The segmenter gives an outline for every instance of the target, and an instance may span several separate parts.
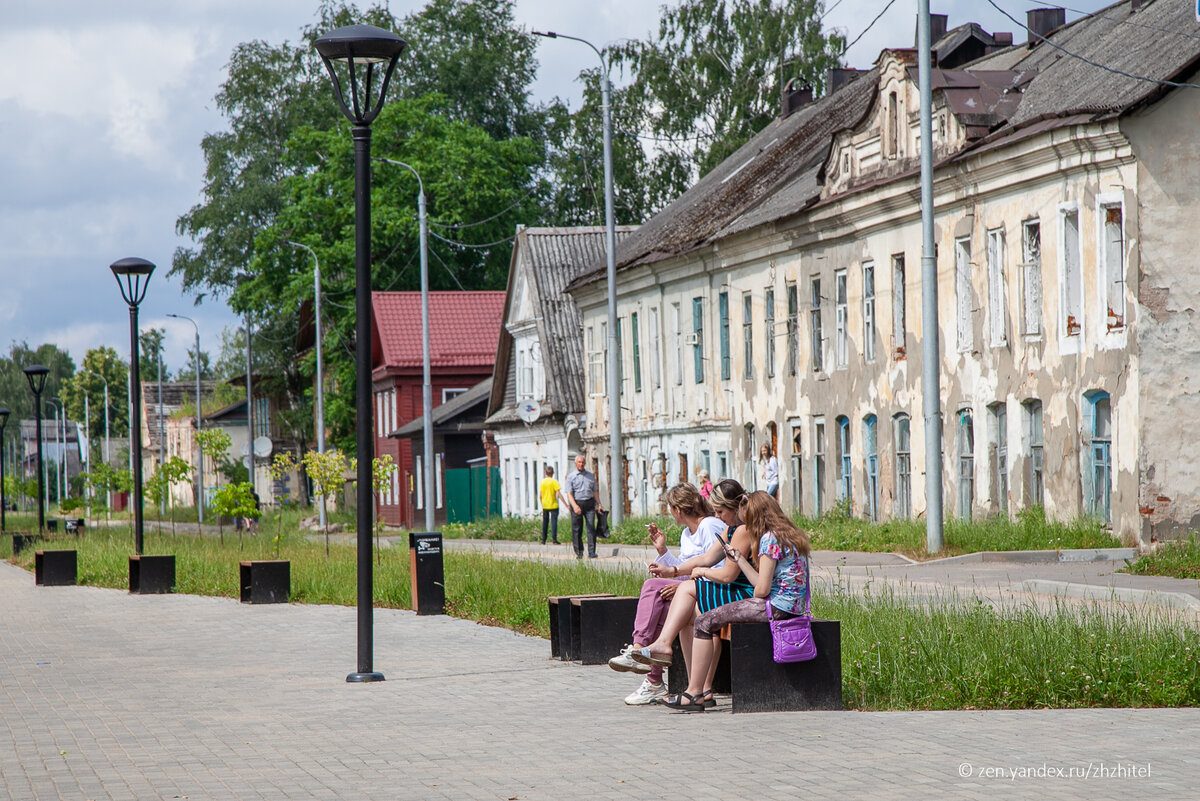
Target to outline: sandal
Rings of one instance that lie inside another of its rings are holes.
[[[635,649],[630,652],[630,656],[633,660],[643,664],[659,667],[670,667],[672,663],[672,657],[663,657],[653,654],[648,646],[639,649]]]
[[[670,696],[659,701],[659,704],[667,707],[685,712],[705,712],[706,704],[701,700],[703,693],[694,697],[685,691],[679,694]],[[684,699],[687,699],[687,703],[684,703]]]
[[[715,708],[717,704],[715,700],[713,689],[706,689],[694,698],[702,702],[703,706],[707,709]]]

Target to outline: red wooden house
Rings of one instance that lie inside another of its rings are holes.
[[[411,440],[389,437],[397,429],[422,415],[423,361],[421,327],[421,297],[419,292],[376,292],[372,294],[373,316],[372,341],[375,449],[376,455],[390,454],[398,467],[391,489],[380,494],[379,515],[383,524],[410,527],[424,522],[421,457],[414,458]],[[430,292],[430,321],[432,404],[434,408],[492,376],[505,301],[504,291]],[[435,454],[435,479],[442,487],[443,471],[440,454]],[[435,495],[444,499],[443,491]]]

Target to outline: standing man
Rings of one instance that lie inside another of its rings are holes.
[[[546,544],[548,532],[551,533],[553,544],[559,544],[557,537],[557,526],[559,511],[559,498],[561,487],[554,477],[554,468],[547,464],[544,469],[544,477],[539,484],[539,493],[542,509],[542,525],[541,544]]]
[[[585,456],[579,453],[574,460],[575,471],[566,478],[566,497],[572,512],[571,526],[573,546],[577,559],[583,559],[583,543],[582,539],[584,523],[586,522],[588,551],[589,558],[596,558],[595,518],[597,509],[603,512],[603,507],[598,502],[598,486],[594,474],[585,469]]]

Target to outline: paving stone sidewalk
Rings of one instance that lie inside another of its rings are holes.
[[[460,620],[375,610],[375,665],[388,679],[377,685],[347,685],[343,677],[355,668],[355,610],[328,606],[244,606],[233,600],[180,595],[142,596],[91,587],[35,588],[31,573],[0,563],[0,799],[480,799],[504,801],[579,799],[916,799],[935,798],[1138,799],[1194,797],[1195,744],[1200,738],[1200,709],[902,713],[684,714],[620,703],[638,679],[606,669],[550,661],[548,642]]]

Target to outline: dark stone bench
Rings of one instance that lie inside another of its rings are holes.
[[[638,596],[625,597],[572,598],[569,605],[571,620],[571,659],[585,665],[606,664],[630,639],[637,611]]]
[[[597,594],[573,596],[548,596],[548,600],[551,647],[551,658],[569,661],[574,659],[574,645],[579,639],[573,635],[574,625],[571,601],[577,598],[612,598],[613,594]]]
[[[715,692],[732,694],[732,712],[844,710],[842,692],[840,621],[813,619],[812,627],[818,655],[812,661],[781,664],[774,662],[770,630],[768,623],[734,623],[721,633],[726,640],[713,683]],[[676,639],[674,662],[679,667],[668,671],[668,692],[677,693],[687,689],[687,677],[679,644]]]
[[[131,594],[161,594],[174,592],[176,580],[175,555],[132,555],[129,559],[129,590]]]
[[[68,586],[77,584],[77,552],[73,550],[40,550],[35,552],[35,584],[42,586]]]
[[[275,603],[287,603],[290,598],[290,562],[285,560],[240,561],[240,599],[242,603],[258,604]]]
[[[12,542],[12,556],[16,557],[24,550],[32,546],[35,540],[43,539],[40,535],[26,531],[17,531],[11,532]]]

